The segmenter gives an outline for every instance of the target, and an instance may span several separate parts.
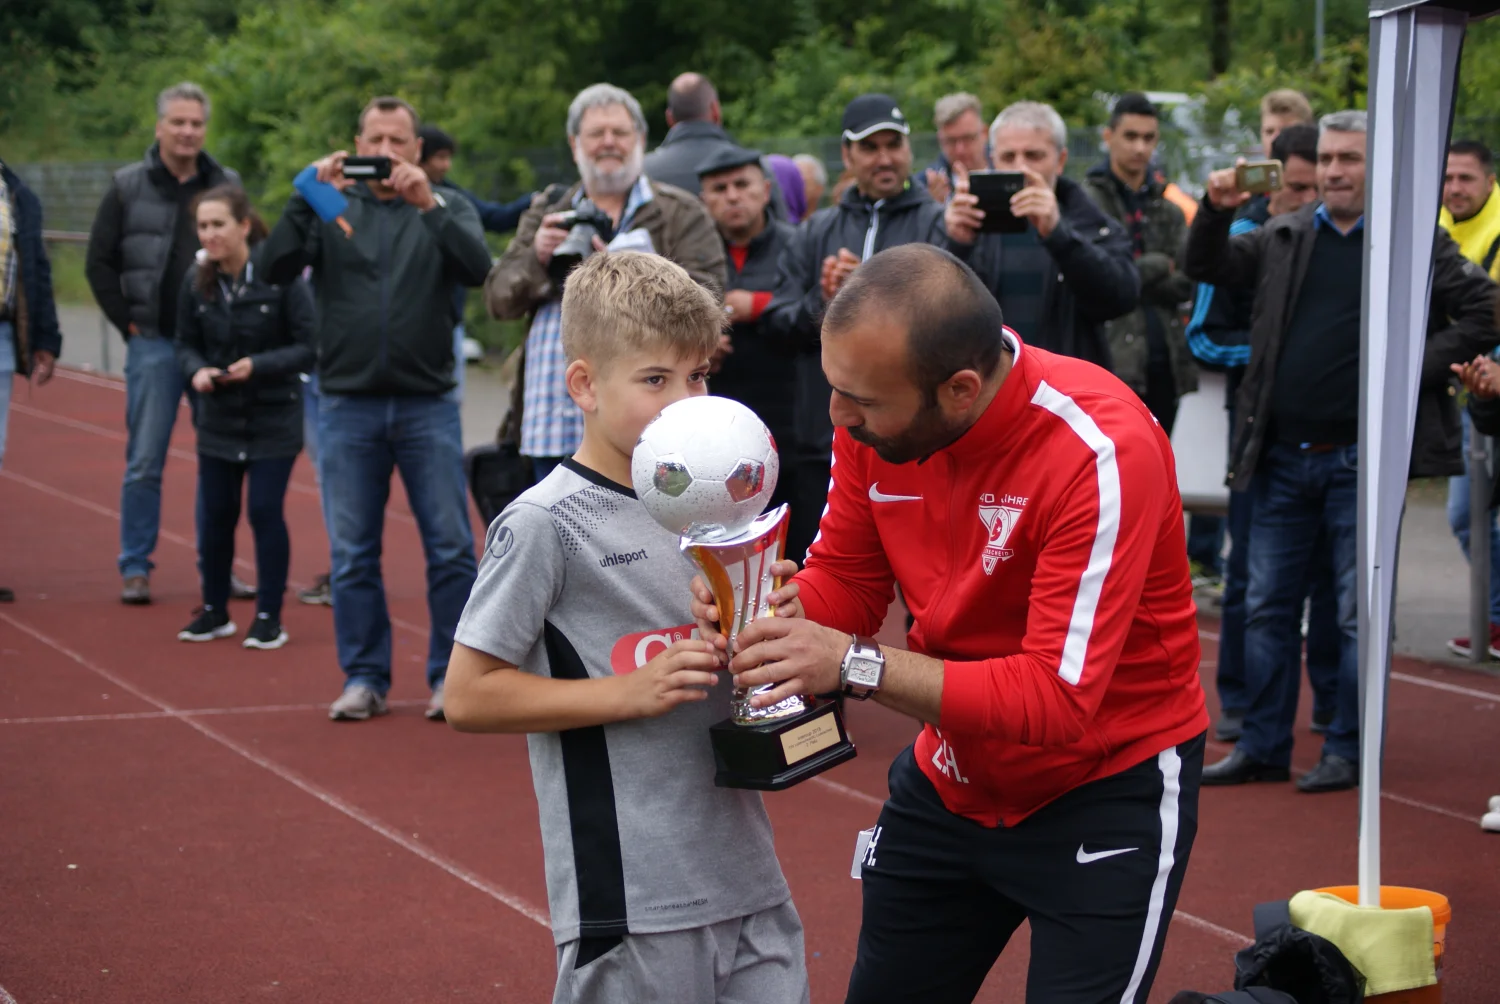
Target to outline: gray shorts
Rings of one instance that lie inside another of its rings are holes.
[[[790,899],[784,904],[758,913],[708,926],[657,934],[629,935],[616,939],[579,939],[558,946],[558,978],[553,1004],[809,1004],[809,991],[802,923]]]

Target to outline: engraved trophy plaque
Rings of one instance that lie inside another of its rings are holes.
[[[679,547],[696,566],[715,597],[721,628],[733,650],[740,631],[755,619],[771,614],[768,597],[781,583],[770,567],[784,555],[789,509],[784,505],[762,514],[774,488],[780,464],[773,438],[749,408],[723,397],[693,397],[669,405],[643,432],[632,457],[632,478],[637,494],[655,520],[679,536]],[[836,702],[795,695],[765,708],[752,707],[751,698],[774,688],[769,684],[750,690],[736,687],[731,696],[731,716],[709,728],[717,765],[716,786],[780,791],[857,755]]]

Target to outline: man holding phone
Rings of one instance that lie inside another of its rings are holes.
[[[342,216],[350,230],[321,219],[301,194],[294,194],[261,255],[270,282],[293,282],[305,267],[312,266],[319,308],[317,375],[320,397],[317,419],[320,475],[332,554],[331,582],[338,655],[347,686],[329,710],[334,720],[362,720],[387,712],[385,697],[391,681],[392,638],[380,563],[384,514],[393,468],[399,469],[427,554],[427,598],[432,622],[426,674],[432,693],[427,717],[442,719],[442,686],[454,630],[477,573],[463,467],[459,405],[450,393],[454,387],[453,329],[458,320],[451,287],[481,285],[491,263],[476,210],[467,199],[436,193],[421,166],[418,115],[408,103],[392,96],[372,99],[360,115],[355,159],[342,150],[316,161],[316,178],[343,191],[349,202]]]
[[[955,194],[945,212],[946,248],[971,266],[1000,303],[1006,324],[1032,345],[1110,368],[1111,360],[1102,325],[1136,307],[1140,283],[1125,228],[1098,208],[1080,185],[1062,176],[1067,161],[1066,126],[1053,107],[1035,102],[1018,102],[1002,110],[989,129],[994,172],[976,173],[955,167]],[[974,189],[985,189],[984,200]]]

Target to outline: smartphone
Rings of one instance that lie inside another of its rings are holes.
[[[1282,162],[1277,159],[1245,163],[1236,165],[1236,186],[1240,191],[1258,194],[1265,194],[1282,189]]]
[[[969,172],[969,191],[978,197],[978,206],[986,215],[979,229],[980,233],[1020,233],[1025,231],[1030,224],[1026,218],[1013,216],[1010,207],[1010,198],[1025,186],[1025,176],[1021,172],[985,170]]]
[[[342,172],[344,177],[353,180],[382,180],[390,177],[392,165],[391,158],[382,156],[366,157],[350,156],[345,159]]]

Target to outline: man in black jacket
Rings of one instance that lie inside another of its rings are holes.
[[[699,192],[698,166],[710,156],[736,145],[722,126],[722,114],[716,89],[707,77],[697,73],[682,73],[668,87],[666,118],[669,130],[656,149],[646,156],[643,170],[653,181],[672,185],[694,194]]]
[[[1318,534],[1325,534],[1332,549],[1342,637],[1337,705],[1318,766],[1298,780],[1299,790],[1314,792],[1348,789],[1358,783],[1359,735],[1358,711],[1356,526],[1366,129],[1364,111],[1347,111],[1325,116],[1320,125],[1317,204],[1272,219],[1259,229],[1230,237],[1234,211],[1250,197],[1237,188],[1233,168],[1210,175],[1206,197],[1189,233],[1184,265],[1191,278],[1225,287],[1253,287],[1258,291],[1251,324],[1249,364],[1239,390],[1229,486],[1254,492],[1245,637],[1246,713],[1241,737],[1231,755],[1204,770],[1204,785],[1287,780],[1300,678],[1300,613],[1309,563]],[[1439,476],[1461,471],[1458,418],[1448,388],[1449,366],[1489,351],[1497,340],[1490,316],[1494,284],[1438,229],[1433,254],[1431,321],[1422,371],[1411,476]]]
[[[815,534],[827,498],[833,431],[829,410],[831,389],[822,371],[819,339],[824,309],[853,270],[863,261],[885,248],[911,243],[943,244],[942,206],[911,180],[912,155],[907,121],[891,96],[872,93],[855,98],[846,107],[842,121],[842,163],[856,178],[836,205],[818,211],[800,224],[780,260],[775,294],[765,313],[765,328],[796,353],[792,444],[783,451],[783,471],[791,465],[796,488],[788,534],[787,556],[800,562]]]
[[[1103,323],[1134,310],[1140,293],[1140,277],[1132,258],[1130,238],[1124,227],[1099,209],[1081,186],[1062,175],[1067,160],[1066,129],[1056,111],[1043,103],[1023,102],[1004,108],[993,124],[989,135],[995,169],[1025,173],[1028,185],[1011,199],[1012,212],[1031,224],[1023,234],[978,233],[984,217],[968,187],[968,175],[960,166],[955,172],[958,190],[945,212],[946,249],[968,262],[1000,303],[1005,321],[1026,343],[1110,367],[1111,360]]]
[[[427,556],[427,587],[431,626],[426,676],[433,692],[427,717],[442,719],[442,687],[454,630],[477,573],[463,468],[459,407],[454,397],[453,284],[481,285],[491,263],[477,215],[469,200],[436,193],[420,167],[417,113],[404,100],[374,98],[360,115],[357,154],[392,158],[392,172],[387,180],[359,184],[343,177],[344,150],[317,161],[318,178],[343,189],[350,202],[342,217],[354,231],[348,236],[331,222],[321,221],[301,195],[294,195],[261,253],[268,280],[288,283],[311,264],[319,308],[317,373],[320,395],[318,425],[320,475],[332,554],[331,582],[339,662],[347,677],[345,689],[329,710],[334,720],[362,720],[385,712],[391,672],[391,630],[380,566],[384,515],[393,467],[400,470]]]
[[[7,436],[8,410],[15,376],[34,377],[38,385],[47,383],[53,375],[55,361],[61,350],[61,337],[53,295],[50,265],[43,240],[42,205],[36,196],[10,168],[0,161],[0,466],[3,466]],[[11,589],[0,587],[0,602],[14,602],[15,596]]]
[[[117,171],[92,223],[85,272],[101,311],[126,339],[126,385],[127,463],[121,494],[121,548],[117,563],[123,582],[121,601],[134,605],[150,603],[149,577],[160,525],[161,481],[171,434],[185,387],[173,350],[178,291],[199,247],[195,221],[187,208],[199,193],[239,177],[202,151],[211,105],[200,87],[184,82],[164,90],[157,98],[156,140],[141,161]]]
[[[792,401],[787,391],[793,371],[793,356],[768,334],[763,316],[774,294],[780,256],[792,238],[793,226],[771,218],[768,207],[771,193],[758,151],[729,146],[714,153],[699,166],[700,196],[723,238],[728,275],[724,297],[725,311],[732,326],[728,351],[710,382],[710,392],[745,403],[766,423],[781,450],[791,443]],[[793,473],[784,466],[771,505],[792,500]]]

